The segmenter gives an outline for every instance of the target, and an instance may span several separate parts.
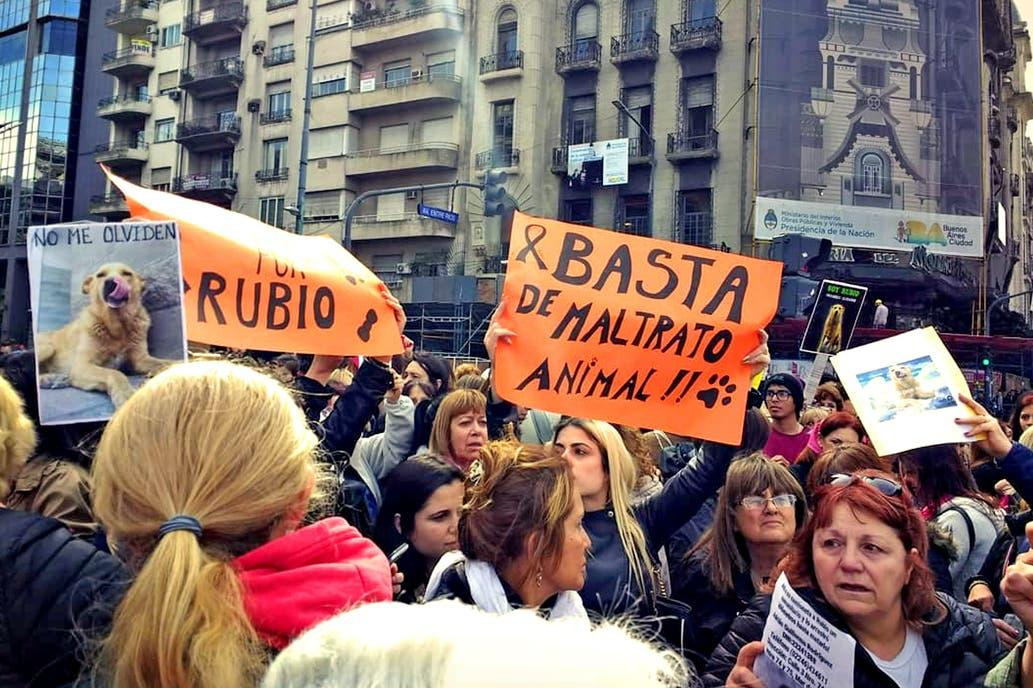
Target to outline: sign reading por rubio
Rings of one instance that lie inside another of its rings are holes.
[[[740,441],[750,372],[741,360],[759,344],[759,332],[775,314],[782,267],[780,263],[515,214],[499,325],[516,333],[512,343],[500,342],[495,373],[498,392],[505,399],[524,406],[731,443]]]

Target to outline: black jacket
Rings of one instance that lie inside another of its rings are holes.
[[[84,640],[95,640],[106,632],[111,616],[129,581],[128,574],[117,559],[76,538],[58,521],[29,513],[0,508],[0,668],[0,686],[7,688],[30,686],[59,686],[75,681],[86,664],[87,658],[83,648]]]
[[[975,608],[960,604],[948,595],[938,592],[938,598],[948,611],[944,620],[924,627],[922,636],[928,660],[928,666],[922,684],[923,688],[969,688],[982,685],[985,674],[1005,653],[989,616]],[[749,642],[760,640],[770,607],[770,595],[753,598],[749,607],[733,623],[728,633],[715,650],[707,667],[703,683],[709,688],[723,686],[736,661],[739,650]],[[855,649],[854,688],[897,688],[897,684],[878,668],[867,651],[859,643]],[[812,590],[797,588],[797,592],[822,616],[838,628],[848,632],[844,619]]]
[[[604,509],[586,513],[582,523],[592,542],[587,567],[586,582],[581,594],[586,610],[608,617],[628,613],[647,615],[652,613],[651,600],[656,591],[640,590],[635,580],[629,580],[630,564],[621,542],[613,509],[609,505]],[[703,503],[721,487],[735,448],[706,442],[703,446],[703,460],[697,465],[688,465],[668,481],[660,492],[634,507],[633,512],[645,535],[647,547],[656,561],[658,552],[678,529],[692,518]]]
[[[1004,477],[1027,503],[1033,502],[1033,451],[1016,442],[1009,453],[996,463],[1001,470]]]
[[[445,599],[451,599],[473,606],[477,606],[471,593],[466,571],[465,562],[458,562],[442,572],[440,583],[433,597],[428,597],[423,601],[428,602]],[[526,606],[521,599],[518,593],[499,577],[501,584],[511,608],[518,609]],[[558,596],[553,596],[537,608],[541,615],[546,615],[556,602]]]
[[[672,582],[674,586],[674,598],[684,603],[691,608],[694,625],[694,632],[690,649],[700,672],[714,649],[725,636],[735,618],[747,608],[751,599],[756,595],[750,571],[733,572],[733,590],[722,594],[713,590],[707,571],[708,554],[706,550],[694,553],[689,559],[684,578]]]
[[[393,376],[390,368],[367,358],[356,373],[351,384],[338,398],[330,415],[320,424],[318,418],[335,391],[308,377],[299,377],[296,381],[297,390],[301,393],[302,407],[308,419],[320,438],[322,447],[326,452],[351,454],[369,422],[377,412],[379,404],[393,384]]]

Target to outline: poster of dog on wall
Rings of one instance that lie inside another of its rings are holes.
[[[800,350],[805,353],[834,355],[848,348],[868,291],[866,287],[828,280],[824,280],[821,284],[801,345]]]
[[[88,223],[30,227],[27,241],[40,419],[43,425],[107,420],[149,376],[172,364],[186,360],[186,335],[183,308],[183,284],[177,225],[173,222],[132,222],[124,223]]]

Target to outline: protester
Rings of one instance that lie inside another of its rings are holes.
[[[453,378],[457,381],[468,375],[473,376],[480,377],[482,373],[481,368],[476,363],[469,362],[456,365],[453,370]]]
[[[465,472],[478,456],[481,449],[488,441],[488,422],[486,412],[486,397],[477,390],[457,389],[447,394],[441,401],[436,413],[429,441],[429,451],[441,458],[452,463]]]
[[[431,399],[435,394],[435,389],[430,382],[418,380],[409,380],[404,383],[403,390],[403,394],[410,399],[417,405],[424,401]]]
[[[956,557],[950,567],[955,597],[964,602],[967,598],[966,583],[980,572],[999,535],[1007,532],[1004,516],[991,501],[980,493],[969,470],[963,464],[954,444],[946,444],[920,448],[903,453],[897,457],[901,476],[910,489],[926,520],[932,521],[952,535],[957,549]]]
[[[745,609],[752,598],[770,582],[771,572],[784,554],[795,533],[806,522],[807,506],[802,489],[787,469],[758,452],[732,462],[717,502],[717,517],[691,553],[686,574],[675,588],[674,597],[690,606],[694,623],[693,651],[700,669],[739,613]]]
[[[844,399],[836,383],[830,381],[819,385],[814,396],[814,401],[815,405],[823,407],[834,413],[843,411]]]
[[[272,663],[261,688],[490,688],[526,687],[539,688],[680,688],[695,685],[695,680],[674,654],[651,647],[621,626],[606,624],[595,627],[569,620],[550,622],[527,610],[504,615],[489,614],[456,602],[445,601],[419,606],[392,604],[367,605],[325,621],[297,639]]]
[[[74,537],[59,521],[36,514],[13,510],[5,505],[14,478],[21,470],[35,443],[33,423],[24,413],[21,400],[8,382],[0,377],[0,556],[0,685],[18,688],[25,686],[59,686],[75,681],[86,668],[84,647],[90,636],[107,631],[112,610],[122,595],[127,574],[115,558]]]
[[[822,617],[857,640],[852,681],[855,688],[888,685],[887,677],[902,688],[963,688],[980,685],[1002,649],[989,616],[933,589],[933,577],[925,561],[927,539],[923,518],[902,486],[890,474],[865,470],[853,476],[838,475],[816,493],[816,509],[807,525],[798,533],[780,567],[797,593]],[[735,622],[712,656],[703,682],[708,686],[763,686],[752,670],[771,600],[767,595],[756,599]]]
[[[846,443],[855,443],[867,441],[867,436],[858,418],[852,414],[844,412],[837,412],[829,415],[817,426],[813,430],[813,436],[808,445],[797,458],[792,468],[795,475],[801,480],[801,484],[806,484],[808,471],[815,460],[822,453]]]
[[[511,442],[494,442],[485,448],[469,478],[463,511],[459,521],[459,550],[445,554],[438,562],[427,585],[426,600],[455,599],[493,613],[504,613],[521,606],[540,609],[551,618],[588,618],[577,592],[585,583],[587,553],[590,542],[581,524],[585,512],[570,469],[563,459],[545,448]]]
[[[1010,424],[1012,432],[1012,439],[1017,441],[1028,428],[1033,427],[1033,391],[1021,394],[1016,402],[1013,410]]]
[[[788,373],[777,373],[766,378],[763,388],[765,405],[771,418],[771,433],[764,450],[764,454],[772,458],[782,456],[789,462],[793,462],[806,447],[808,439],[806,428],[798,421],[803,409],[803,385],[796,377]]]
[[[103,643],[98,669],[99,684],[116,688],[190,685],[198,688],[253,685],[261,676],[271,650],[282,649],[299,633],[339,611],[364,602],[390,600],[392,582],[387,561],[377,548],[341,519],[332,518],[300,526],[313,500],[318,504],[328,481],[315,456],[318,443],[301,410],[281,384],[253,370],[221,361],[180,364],[157,375],[133,395],[113,416],[102,438],[93,467],[96,512],[135,578],[118,607],[111,632]]]
[[[435,396],[443,396],[452,390],[454,382],[452,370],[446,362],[440,358],[430,353],[414,353],[412,360],[406,365],[404,377],[406,381],[415,381],[428,382],[435,388]]]
[[[387,477],[383,485],[383,502],[377,519],[374,538],[385,554],[389,556],[402,546],[408,547],[397,561],[399,569],[404,576],[402,589],[395,599],[406,602],[422,601],[423,593],[432,570],[442,555],[458,547],[458,521],[464,493],[463,474],[457,467],[432,455],[417,455],[399,465]]]
[[[1016,562],[1008,567],[1001,585],[1001,590],[1007,602],[1027,630],[1033,628],[1033,552],[1027,552],[1018,555]],[[1033,644],[1028,631],[1022,639],[998,665],[991,670],[984,685],[988,688],[1030,688],[1033,684]],[[1027,525],[1026,536],[1033,539],[1033,524]]]

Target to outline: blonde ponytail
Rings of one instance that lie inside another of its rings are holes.
[[[101,440],[93,467],[96,514],[137,576],[116,611],[110,634],[102,645],[94,681],[110,688],[223,688],[256,685],[265,664],[264,650],[246,614],[241,588],[231,562],[234,558],[269,540],[281,520],[296,508],[310,489],[326,480],[314,461],[317,442],[301,411],[282,386],[259,372],[225,362],[196,362],[174,366],[149,381],[114,415]],[[183,529],[158,536],[161,525],[177,514],[193,518],[201,525],[201,535]]]

